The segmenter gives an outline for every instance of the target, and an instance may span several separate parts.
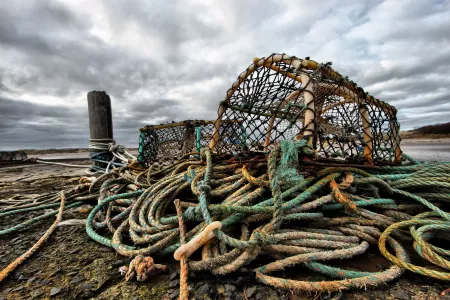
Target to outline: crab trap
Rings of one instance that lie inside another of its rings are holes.
[[[331,68],[331,63],[320,64],[308,59],[304,60],[283,54],[273,54],[265,58],[255,58],[253,63],[240,75],[228,91],[218,110],[218,118],[215,123],[213,137],[209,147],[218,154],[260,151],[269,151],[282,140],[293,140],[306,139],[316,152],[319,159],[351,162],[355,163],[386,164],[399,163],[401,159],[399,128],[395,108],[369,95],[354,83]],[[243,137],[240,143],[230,142],[230,138]],[[234,126],[230,121],[239,122],[239,126]]]
[[[198,152],[202,147],[206,147],[212,137],[214,126],[214,121],[187,120],[187,121],[157,125],[148,125],[140,129],[139,152],[138,161],[147,166],[154,164],[159,165],[167,165],[175,161],[185,155],[192,152]]]

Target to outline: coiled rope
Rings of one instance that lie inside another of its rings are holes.
[[[93,180],[88,180],[73,189],[65,191],[69,208],[94,200],[98,201],[86,220],[86,231],[92,239],[116,250],[120,255],[136,258],[127,279],[138,275],[142,280],[147,278],[154,264],[153,258],[174,255],[181,263],[180,281],[181,287],[180,298],[188,298],[187,283],[187,272],[209,271],[218,275],[229,274],[249,265],[253,266],[257,280],[272,286],[314,292],[343,290],[381,285],[400,276],[406,270],[448,281],[448,272],[412,265],[403,246],[410,244],[421,257],[439,268],[448,269],[450,251],[431,244],[429,239],[448,239],[449,214],[442,209],[450,200],[450,163],[437,163],[421,164],[411,159],[402,166],[374,166],[338,165],[331,167],[315,161],[315,153],[305,141],[283,142],[268,155],[244,155],[224,157],[215,156],[207,149],[200,151],[197,159],[190,153],[169,166],[143,168],[133,160]],[[378,245],[380,252],[393,264],[388,270],[373,272],[348,270],[335,266],[334,262],[364,254],[371,246]],[[47,194],[26,202],[13,199],[0,200],[0,216],[41,210],[58,206],[59,195]],[[270,273],[293,267],[307,268],[331,280],[313,282],[276,277]],[[56,214],[55,210],[0,231],[4,235],[25,229],[30,225]],[[251,265],[259,256],[272,261],[262,266]],[[144,273],[130,273],[143,269]],[[388,251],[386,243],[393,249]]]

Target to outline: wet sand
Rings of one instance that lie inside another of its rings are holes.
[[[450,161],[450,139],[406,139],[401,142],[401,147],[403,152],[421,161]]]

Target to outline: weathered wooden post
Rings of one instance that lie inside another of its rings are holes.
[[[94,167],[105,169],[113,157],[109,150],[109,143],[114,142],[113,135],[111,101],[110,96],[103,91],[92,91],[87,94],[90,134],[89,150],[91,158],[94,162]]]

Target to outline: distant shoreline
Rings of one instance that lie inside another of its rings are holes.
[[[419,136],[401,136],[402,140],[401,143],[402,145],[417,144],[450,144],[450,135],[433,135],[429,136],[425,135],[421,135]],[[56,154],[69,153],[71,154],[76,153],[87,153],[89,152],[88,148],[63,148],[61,149],[52,148],[48,149],[21,149],[16,151],[24,151],[28,155]],[[132,148],[126,148],[132,152],[137,153],[138,149],[137,147]]]

